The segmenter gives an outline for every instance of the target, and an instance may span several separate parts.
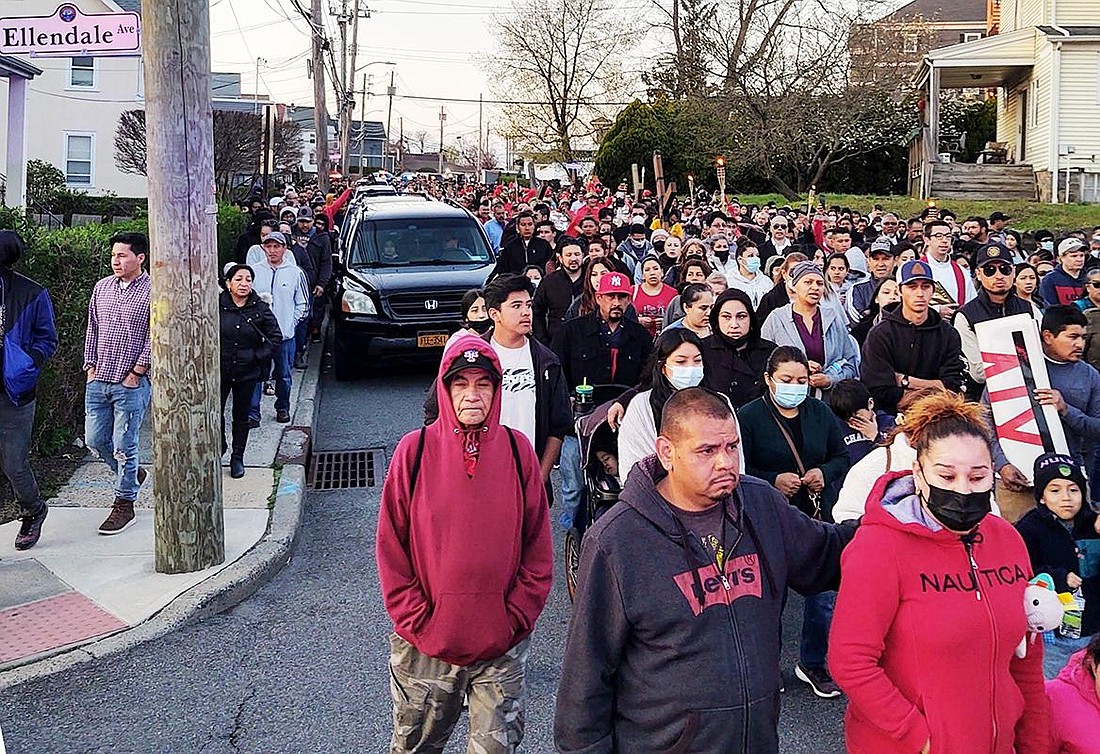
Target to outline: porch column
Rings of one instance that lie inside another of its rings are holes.
[[[6,204],[10,207],[26,207],[26,110],[28,79],[13,73],[9,77],[9,86],[7,124],[6,176]]]

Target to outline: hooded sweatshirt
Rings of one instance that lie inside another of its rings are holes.
[[[469,477],[464,461],[464,429],[457,419],[443,375],[454,361],[476,350],[500,367],[492,346],[474,335],[462,337],[444,353],[436,383],[439,417],[433,424],[405,435],[397,445],[383,486],[376,551],[383,598],[396,633],[424,654],[460,666],[498,658],[530,634],[549,594],[553,570],[547,499],[534,449],[521,432],[511,432],[500,424],[501,392],[495,389],[490,413],[482,428],[474,473]],[[422,431],[423,445],[415,487],[409,495]],[[511,433],[519,458],[512,452]]]
[[[1100,750],[1100,700],[1097,695],[1096,682],[1087,665],[1087,656],[1084,649],[1073,655],[1055,679],[1045,682],[1046,693],[1051,709],[1051,754],[1097,754]]]
[[[788,586],[804,594],[834,588],[840,552],[853,530],[813,521],[788,504],[780,493],[759,479],[743,476],[733,494],[724,499],[724,581],[698,536],[677,524],[677,516],[655,487],[666,473],[652,455],[631,470],[618,503],[585,533],[578,576],[578,587],[557,697],[555,740],[558,752],[645,754],[674,751],[683,754],[742,752],[769,754],[778,750],[780,619]]]
[[[905,390],[897,385],[895,373],[930,380],[942,380],[947,390],[958,391],[962,384],[964,367],[959,333],[943,320],[934,308],[930,307],[923,323],[915,326],[902,315],[900,304],[894,304],[886,308],[881,322],[873,327],[868,334],[863,346],[860,378],[868,388],[878,409],[894,414]]]
[[[931,741],[931,751],[967,754],[1031,754],[1046,751],[1049,709],[1044,695],[1040,643],[1031,644],[1024,659],[1014,653],[1025,635],[1024,590],[1032,574],[1025,545],[1009,523],[988,515],[966,540],[941,526],[923,510],[910,472],[884,474],[871,494],[861,528],[842,558],[842,578],[830,634],[829,669],[849,700],[845,721],[847,749],[854,754],[912,754]]]

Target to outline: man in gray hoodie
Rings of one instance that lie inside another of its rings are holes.
[[[275,406],[277,422],[288,423],[290,419],[291,368],[295,357],[295,331],[297,326],[310,315],[310,293],[306,276],[287,252],[287,238],[280,232],[273,232],[262,241],[265,257],[255,267],[254,291],[269,304],[278,322],[283,338],[282,347],[276,348],[273,366],[276,396]],[[258,382],[254,393],[250,415],[250,426],[259,427],[260,412],[261,386]]]
[[[690,388],[676,392],[665,405],[656,456],[645,458],[629,474],[619,502],[585,534],[576,596],[557,697],[555,740],[558,752],[653,754],[670,751],[772,754],[778,751],[780,620],[787,588],[806,594],[837,588],[841,550],[854,534],[854,526],[826,524],[807,517],[764,481],[739,475],[738,428],[728,402],[706,389]]]

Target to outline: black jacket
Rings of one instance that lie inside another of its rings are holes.
[[[1090,510],[1086,501],[1081,510],[1074,519],[1072,532],[1066,528],[1048,508],[1041,503],[1022,517],[1015,525],[1027,548],[1034,574],[1047,573],[1052,577],[1057,593],[1070,591],[1066,580],[1068,573],[1073,572],[1080,576],[1080,567],[1075,541],[1100,538],[1095,529],[1097,514]],[[1082,590],[1085,601],[1085,610],[1082,619],[1082,635],[1092,634],[1100,630],[1100,576],[1082,580]]]
[[[1021,314],[1034,315],[1034,310],[1032,306],[1018,297],[1012,290],[1009,291],[1004,304],[996,304],[989,298],[989,294],[984,288],[980,288],[976,297],[960,307],[957,313],[965,317],[972,331],[975,325],[989,320]]]
[[[239,235],[236,242],[235,257],[238,264],[245,264],[247,259],[247,255],[252,246],[260,244],[261,223],[255,221],[248,226],[244,232]]]
[[[926,321],[920,325],[912,325],[902,316],[900,303],[888,305],[881,321],[870,330],[863,345],[861,368],[861,378],[873,397],[877,408],[888,413],[896,413],[898,402],[904,394],[903,388],[897,385],[895,373],[930,380],[942,380],[947,390],[958,391],[962,385],[964,368],[960,337],[957,331],[942,319],[936,310],[930,306]]]
[[[762,323],[767,320],[768,315],[773,311],[782,307],[790,302],[790,296],[785,283],[782,281],[774,287],[762,296],[756,312],[757,319]]]
[[[825,488],[822,494],[820,514],[823,520],[831,521],[840,486],[850,467],[849,455],[840,426],[828,404],[813,398],[807,398],[799,408],[799,423],[801,430],[801,443],[796,435],[793,439],[806,470],[820,468],[824,476]],[[774,486],[778,474],[789,472],[798,474],[797,464],[773,414],[774,407],[769,396],[764,396],[741,408],[737,413],[747,473],[763,479]],[[809,515],[815,513],[806,489],[803,485],[789,501]]]
[[[532,301],[533,315],[533,336],[544,344],[549,345],[553,338],[564,322],[566,313],[576,297],[580,294],[583,281],[583,277],[578,277],[576,285],[564,270],[557,270],[543,278],[536,291]]]
[[[725,506],[725,588],[711,557],[694,534],[687,532],[655,487],[665,473],[653,456],[633,467],[618,502],[585,533],[574,605],[557,697],[554,731],[557,752],[595,754],[719,753],[772,754],[778,751],[777,726],[779,713],[781,617],[788,587],[806,595],[837,587],[841,552],[855,528],[821,523],[804,516],[764,481],[743,475],[736,490],[719,504]]]
[[[570,390],[564,379],[559,359],[551,350],[533,338],[529,338],[533,367],[536,375],[535,426],[535,450],[541,459],[548,437],[562,438],[573,433],[573,420],[570,399]],[[425,425],[435,421],[439,413],[438,401],[434,384],[424,400]],[[481,336],[486,342],[491,342],[492,330]]]
[[[766,388],[763,378],[768,358],[777,345],[772,342],[758,337],[739,349],[732,348],[712,334],[703,339],[706,373],[703,386],[724,394],[730,398],[733,407],[737,409],[762,396]]]
[[[501,247],[495,267],[489,279],[506,274],[521,274],[527,265],[536,265],[541,269],[545,270],[546,263],[553,257],[553,251],[548,243],[544,239],[534,236],[528,241],[526,247],[520,236],[516,236]]]
[[[268,305],[254,291],[242,307],[237,307],[229,293],[224,290],[219,297],[221,355],[220,360],[221,377],[224,384],[260,381],[265,375],[276,346],[284,341],[277,320]]]
[[[311,293],[315,286],[326,287],[331,277],[332,271],[332,248],[328,232],[314,232],[304,247],[296,242],[290,247],[296,262],[306,275]]]
[[[638,323],[624,316],[619,326],[623,331],[616,361],[617,371],[612,375],[612,351],[601,331],[601,322],[598,312],[593,313],[567,321],[554,337],[552,349],[559,359],[567,384],[571,389],[586,379],[589,385],[617,384],[631,386],[636,385],[640,380],[642,370],[650,355],[653,343],[648,331]]]

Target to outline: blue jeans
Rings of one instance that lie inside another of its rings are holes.
[[[573,520],[579,506],[583,502],[584,488],[584,480],[578,439],[574,436],[566,436],[563,441],[559,462],[559,468],[562,480],[562,510],[559,520],[563,528],[568,529],[573,526]]]
[[[276,347],[273,363],[273,377],[275,381],[275,411],[289,410],[292,373],[292,365],[294,360],[296,340],[292,337],[283,341],[281,347]],[[262,393],[262,383],[258,382],[253,392],[250,413],[250,418],[260,420],[260,405]]]
[[[828,638],[837,594],[834,590],[804,597],[803,623],[800,644],[800,664],[809,669],[821,669],[826,667],[826,659],[828,647]]]
[[[1070,656],[1088,645],[1092,637],[1086,636],[1075,639],[1060,637],[1055,630],[1042,633],[1043,653],[1043,673],[1046,680],[1054,679],[1069,661]],[[1030,644],[1030,634],[1027,639],[1029,643],[1028,651],[1037,651],[1036,643]]]
[[[111,383],[95,380],[87,384],[85,403],[86,416],[85,427],[85,444],[106,463],[116,475],[115,493],[118,499],[133,502],[138,496],[137,472],[139,467],[138,450],[140,429],[150,402],[151,388],[149,379],[142,376],[137,387],[130,389],[119,383]]]

